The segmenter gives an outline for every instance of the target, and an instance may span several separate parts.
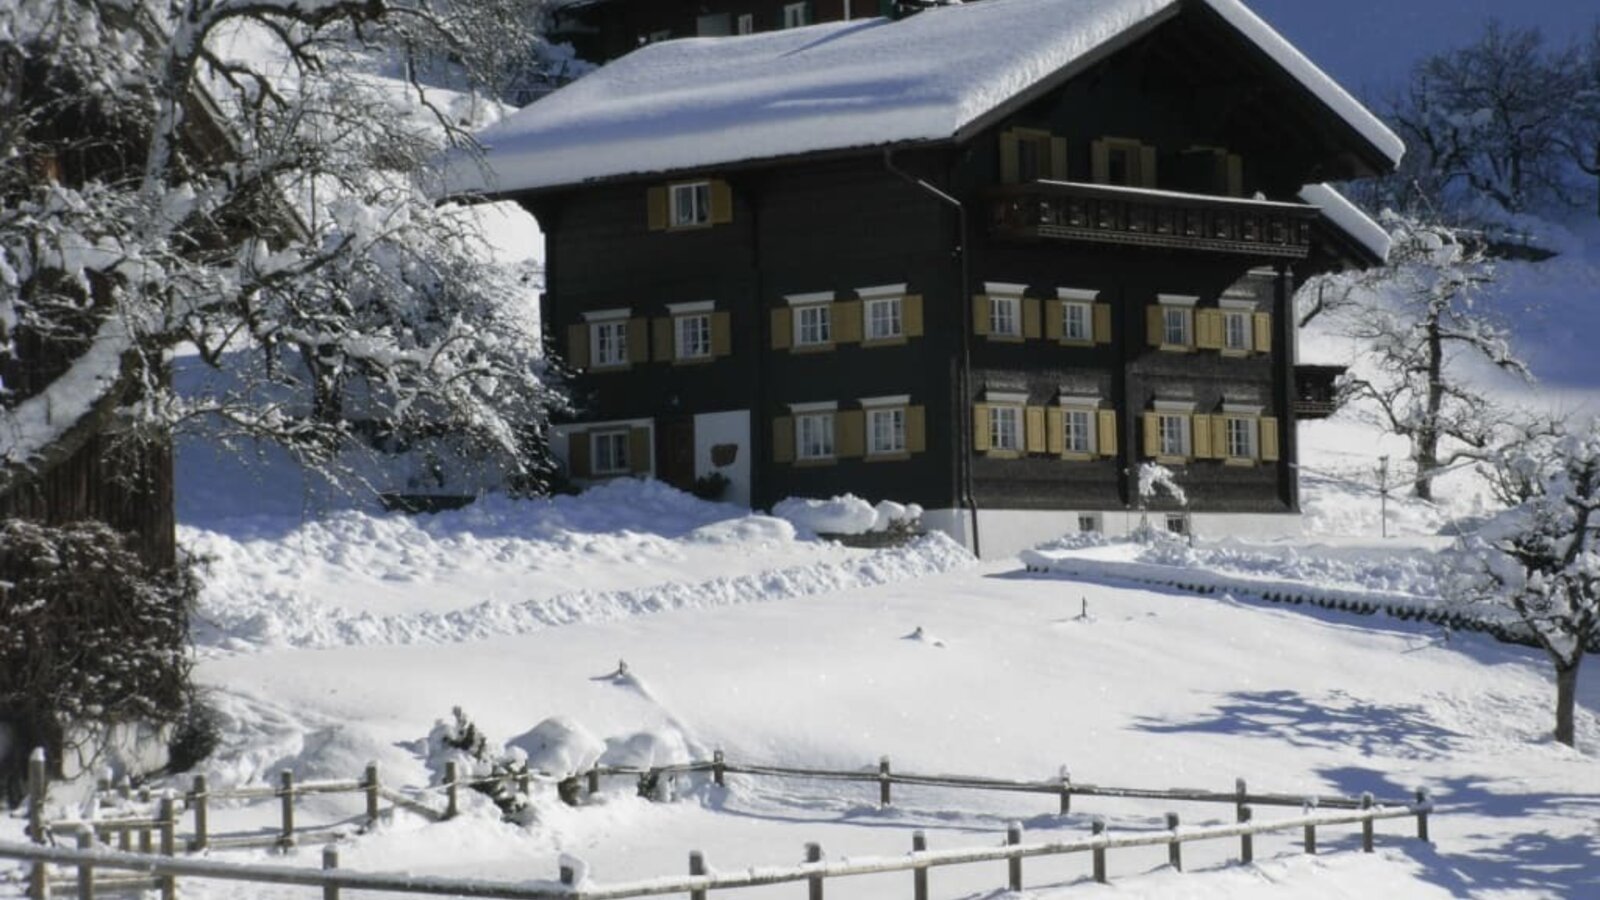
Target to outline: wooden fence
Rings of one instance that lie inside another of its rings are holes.
[[[371,764],[359,780],[295,783],[291,772],[282,772],[279,785],[210,791],[202,775],[183,799],[194,826],[190,835],[180,836],[178,798],[170,793],[157,799],[155,815],[45,822],[44,754],[37,750],[30,760],[29,835],[36,844],[0,843],[0,856],[31,862],[30,897],[42,900],[52,895],[49,863],[76,867],[75,879],[53,885],[74,888],[81,900],[91,900],[97,889],[152,888],[173,900],[179,876],[321,887],[325,898],[337,898],[340,888],[455,896],[607,900],[681,893],[700,900],[710,891],[807,881],[810,900],[821,900],[825,879],[901,871],[912,872],[915,900],[927,900],[928,869],[951,865],[1006,861],[1009,887],[1022,888],[1022,859],[1088,852],[1095,881],[1107,881],[1106,852],[1111,849],[1167,845],[1171,866],[1181,870],[1183,843],[1239,838],[1241,861],[1252,862],[1254,835],[1299,830],[1306,853],[1316,853],[1317,828],[1361,824],[1363,849],[1372,852],[1376,821],[1415,817],[1417,838],[1426,841],[1433,804],[1426,790],[1418,789],[1413,800],[1380,802],[1367,793],[1358,798],[1250,792],[1241,778],[1232,791],[1111,787],[1072,782],[1065,774],[1052,781],[1023,781],[971,776],[894,773],[886,756],[873,772],[730,764],[718,750],[712,760],[654,768],[597,767],[583,774],[589,794],[598,793],[603,776],[638,777],[641,793],[667,775],[704,771],[720,786],[729,774],[874,783],[882,806],[891,804],[893,784],[1057,795],[1062,814],[1070,812],[1073,796],[1229,804],[1235,807],[1235,824],[1181,829],[1178,814],[1166,812],[1164,830],[1111,834],[1097,817],[1087,838],[1024,845],[1020,823],[1008,827],[1004,846],[932,851],[921,831],[914,832],[909,856],[825,861],[817,844],[807,844],[805,862],[797,867],[752,869],[726,874],[708,872],[701,852],[690,853],[689,876],[607,885],[575,884],[572,870],[564,868],[548,883],[502,883],[345,872],[338,869],[338,849],[330,844],[323,849],[324,871],[182,859],[178,852],[290,845],[339,838],[352,824],[370,828],[383,815],[382,801],[439,822],[459,813],[459,788],[486,785],[513,786],[527,794],[533,780],[555,782],[548,775],[526,774],[461,779],[452,763],[436,790],[445,798],[442,811],[383,785]],[[208,827],[211,800],[277,799],[282,825],[273,834],[214,835]],[[335,826],[299,827],[294,806],[301,796],[359,792],[366,797],[366,814]],[[1265,822],[1253,818],[1256,806],[1302,807],[1302,816]],[[578,778],[557,782],[564,799],[576,800]],[[97,867],[136,873],[113,879],[94,875]],[[77,849],[45,846],[70,835]],[[115,799],[132,799],[124,787]]]

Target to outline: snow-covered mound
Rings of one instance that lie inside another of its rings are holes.
[[[802,534],[858,535],[876,531],[883,531],[895,526],[915,524],[924,512],[918,504],[907,505],[887,500],[881,501],[875,506],[851,493],[826,499],[786,498],[773,506],[773,515],[790,523]]]

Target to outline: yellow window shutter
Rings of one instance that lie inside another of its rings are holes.
[[[1159,455],[1160,445],[1160,437],[1159,416],[1153,412],[1145,412],[1143,416],[1143,444],[1144,456],[1153,458]]]
[[[1157,152],[1155,146],[1141,145],[1139,149],[1139,185],[1148,188],[1153,188],[1157,186]]]
[[[1001,133],[999,140],[1000,183],[1005,184],[1015,184],[1019,181],[1018,166],[1018,137],[1012,130]]]
[[[794,417],[782,416],[773,419],[772,428],[772,454],[774,462],[783,463],[793,462],[795,453]]]
[[[1211,416],[1212,446],[1211,451],[1213,458],[1222,459],[1227,458],[1227,433],[1226,418],[1222,416]]]
[[[1046,431],[1046,416],[1044,407],[1030,406],[1025,408],[1025,448],[1028,453],[1046,453],[1048,445]]]
[[[588,323],[571,325],[568,329],[567,364],[574,369],[586,369],[589,365],[590,333]]]
[[[1051,137],[1050,142],[1051,161],[1049,177],[1053,180],[1062,181],[1068,179],[1068,149],[1067,140],[1062,137]]]
[[[1243,196],[1243,183],[1242,158],[1237,154],[1228,154],[1226,158],[1226,181],[1227,191],[1230,196],[1238,197]]]
[[[990,307],[990,298],[985,295],[975,295],[973,299],[973,326],[975,335],[984,336],[990,333],[991,312]]]
[[[836,456],[842,458],[857,458],[865,455],[865,411],[858,409],[837,411],[835,418],[835,446]]]
[[[1205,459],[1214,457],[1212,438],[1212,417],[1205,415],[1195,415],[1190,417],[1192,430],[1191,437],[1191,455],[1198,459]]]
[[[668,209],[668,200],[667,187],[651,187],[647,191],[647,223],[649,230],[663,230],[667,229]]]
[[[1064,436],[1064,423],[1063,410],[1058,406],[1045,407],[1045,428],[1047,433],[1046,448],[1045,452],[1056,455],[1063,455],[1065,451]]]
[[[1097,414],[1097,435],[1098,451],[1100,455],[1109,457],[1117,455],[1118,450],[1118,436],[1117,415],[1115,410],[1099,410]]]
[[[712,352],[714,357],[726,357],[732,355],[731,315],[730,311],[718,311],[712,313],[710,318],[711,330]]]
[[[649,361],[649,348],[648,320],[642,316],[628,319],[627,326],[627,350],[630,363],[644,363]]]
[[[635,474],[644,474],[650,472],[652,468],[651,453],[651,429],[644,427],[635,427],[630,429],[629,440],[629,460],[631,472]]]
[[[792,347],[793,313],[789,307],[781,307],[771,310],[771,317],[772,347],[780,350]]]
[[[1262,417],[1259,421],[1259,431],[1261,459],[1267,461],[1278,461],[1280,456],[1278,419],[1274,417]]]
[[[1201,309],[1195,311],[1195,330],[1196,346],[1201,349],[1221,349],[1223,345],[1223,315],[1220,310],[1212,309]]]
[[[1027,339],[1039,339],[1043,336],[1042,321],[1042,302],[1037,298],[1024,298],[1022,302],[1023,322],[1023,336]]]
[[[1044,306],[1044,335],[1047,340],[1058,341],[1062,340],[1064,329],[1064,303],[1059,300],[1046,300]]]
[[[925,408],[919,404],[906,407],[905,434],[907,451],[911,453],[920,453],[926,451],[926,419]]]
[[[902,324],[905,334],[909,337],[918,337],[924,335],[923,299],[922,295],[906,295],[902,301]]]
[[[990,406],[986,404],[975,404],[973,410],[973,432],[974,448],[979,452],[990,450]]]
[[[1093,339],[1096,344],[1109,344],[1112,340],[1112,323],[1111,308],[1109,304],[1101,303],[1092,304],[1092,319]]]
[[[1104,184],[1109,182],[1110,176],[1110,157],[1108,144],[1103,140],[1096,140],[1091,142],[1091,177],[1093,182]]]
[[[1159,346],[1163,344],[1165,325],[1163,308],[1159,305],[1147,306],[1147,339],[1150,346]]]
[[[1258,312],[1253,315],[1254,325],[1254,351],[1261,353],[1272,353],[1272,317],[1270,313]]]
[[[591,450],[589,433],[582,431],[568,432],[568,465],[570,477],[585,478],[591,475]]]
[[[711,179],[709,183],[710,205],[710,223],[715,224],[724,224],[731,223],[733,219],[733,201],[731,189],[727,182],[719,179]]]
[[[675,356],[674,321],[671,317],[657,317],[651,320],[653,348],[653,359],[658,362],[671,362]]]
[[[839,301],[832,304],[831,317],[831,324],[833,343],[837,344],[848,343],[859,343],[862,339],[864,331],[863,324],[863,303],[857,299],[850,301]]]

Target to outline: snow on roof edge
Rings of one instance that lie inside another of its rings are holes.
[[[1244,36],[1265,52],[1294,78],[1309,89],[1338,116],[1354,128],[1397,168],[1406,150],[1404,143],[1387,125],[1240,0],[1201,0],[1210,8],[1215,11]]]
[[[1306,202],[1319,208],[1328,221],[1381,261],[1387,261],[1392,241],[1388,233],[1363,211],[1330,185],[1324,183],[1304,186],[1298,196]]]

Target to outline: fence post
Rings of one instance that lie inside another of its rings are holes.
[[[913,871],[914,900],[928,900],[928,871],[926,867],[917,867]],[[912,847],[913,855],[927,851],[927,842],[925,832],[919,829],[913,832],[912,841]]]
[[[517,791],[525,797],[531,797],[531,775],[524,767],[516,776]]]
[[[725,785],[725,771],[726,765],[724,751],[717,749],[713,755],[713,780],[715,785],[721,787]]]
[[[1022,860],[1020,856],[1013,856],[1008,859],[1008,883],[1011,891],[1022,891]],[[1022,836],[1022,826],[1020,822],[1013,821],[1007,825],[1006,842],[1008,846],[1016,846],[1021,844]]]
[[[292,770],[284,769],[280,773],[281,821],[281,831],[279,841],[280,847],[287,848],[294,845],[294,776]]]
[[[891,784],[890,780],[891,770],[890,756],[885,755],[880,758],[879,767],[880,799],[880,806],[886,807],[891,805]]]
[[[1253,864],[1253,832],[1247,831],[1240,835],[1241,845],[1241,863],[1246,865]],[[1253,810],[1251,806],[1245,805],[1240,807],[1238,811],[1240,824],[1249,825],[1253,818]]]
[[[706,874],[706,870],[703,853],[699,851],[691,851],[689,855],[689,875],[694,876]],[[707,890],[690,890],[690,900],[707,900]]]
[[[162,797],[159,807],[160,833],[160,851],[163,856],[174,857],[176,852],[176,832],[177,816],[174,798],[170,793]],[[158,878],[162,900],[177,900],[176,882],[176,876],[168,874]]]
[[[190,843],[190,850],[194,852],[206,851],[209,842],[208,831],[208,778],[203,774],[194,776],[190,801],[192,805],[195,836]]]
[[[456,761],[450,760],[445,763],[444,779],[446,783],[446,807],[444,815],[445,819],[454,819],[459,813],[459,769]]]
[[[1071,786],[1070,773],[1067,766],[1063,765],[1059,769],[1060,787],[1060,796],[1059,813],[1064,816],[1071,812]]]
[[[77,882],[79,900],[94,900],[93,864],[86,862],[80,862],[78,868]],[[76,836],[76,847],[81,851],[88,851],[93,849],[94,835],[92,828],[88,826],[80,826]]]
[[[820,874],[811,876],[808,880],[809,886],[809,900],[823,900],[824,895],[823,878]],[[818,863],[822,861],[822,850],[819,843],[806,843],[805,848],[805,862],[810,863]]]
[[[1426,787],[1418,787],[1415,793],[1416,802],[1418,807],[1417,814],[1417,833],[1418,839],[1424,842],[1429,842],[1428,808],[1431,804],[1430,794]]]
[[[1362,822],[1362,847],[1364,853],[1374,853],[1374,822],[1370,815]],[[1374,804],[1374,798],[1371,792],[1364,792],[1361,796],[1361,809],[1370,813]]]
[[[598,767],[591,769],[587,774],[587,793],[590,798],[599,793],[600,787],[600,776]],[[647,799],[654,799],[653,797]]]
[[[336,871],[339,867],[339,850],[333,843],[324,846],[322,854],[322,867],[325,872]],[[336,884],[329,883],[323,885],[323,900],[340,900],[340,887]]]
[[[363,783],[366,805],[366,816],[369,829],[377,826],[379,818],[380,785],[377,763],[369,762],[365,768]]]
[[[1182,846],[1177,837],[1177,830],[1179,826],[1179,815],[1175,812],[1168,812],[1165,817],[1166,827],[1172,834],[1172,838],[1169,844],[1169,864],[1177,871],[1182,871]]]
[[[1246,821],[1245,816],[1245,812],[1248,794],[1247,783],[1244,778],[1237,778],[1235,786],[1236,800],[1236,821],[1241,822]]]
[[[47,840],[44,818],[47,790],[45,749],[38,747],[31,752],[28,762],[28,835],[35,843],[44,844]],[[50,895],[48,869],[44,862],[35,862],[31,869],[29,895],[34,900],[47,900]]]
[[[1093,864],[1093,877],[1096,882],[1102,884],[1107,883],[1106,859],[1106,850],[1103,844],[1093,848],[1092,852]],[[1097,817],[1092,821],[1091,833],[1094,837],[1104,835],[1106,831],[1106,822],[1102,817]]]
[[[576,879],[576,874],[574,868],[564,860],[563,860],[558,869],[558,877],[561,884],[567,886],[574,886]]]

